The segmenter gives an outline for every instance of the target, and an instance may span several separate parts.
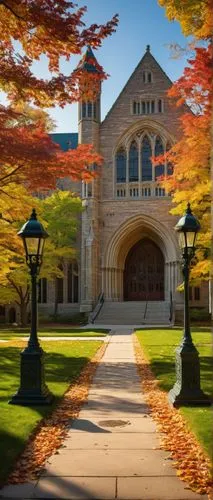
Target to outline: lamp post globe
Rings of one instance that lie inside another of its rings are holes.
[[[44,362],[44,353],[39,343],[37,335],[37,280],[42,263],[45,238],[49,237],[42,225],[37,219],[36,211],[33,209],[30,219],[26,222],[18,233],[18,236],[22,238],[25,252],[26,262],[30,270],[31,282],[31,327],[30,334],[27,346],[21,353],[20,379],[20,387],[16,393],[9,402],[10,404],[25,405],[25,406],[51,404],[53,397],[45,383]]]
[[[48,236],[48,234],[41,223],[37,219],[36,211],[33,209],[30,219],[23,225],[21,229],[17,234],[22,238],[26,257],[26,261],[29,266],[33,263],[39,268],[42,264],[42,260],[45,240]]]
[[[197,350],[193,343],[190,328],[189,301],[189,276],[191,260],[195,254],[197,233],[200,229],[200,223],[193,214],[189,202],[185,213],[179,220],[175,227],[179,237],[179,244],[182,254],[183,261],[182,266],[184,281],[184,320],[183,337],[180,345],[176,351],[176,381],[169,393],[169,400],[175,407],[186,405],[196,406],[203,405],[211,405],[210,399],[202,390],[200,386],[200,370],[199,355]]]

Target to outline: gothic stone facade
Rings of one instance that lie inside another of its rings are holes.
[[[184,109],[176,108],[167,97],[167,91],[172,83],[150,52],[149,47],[102,123],[100,119],[101,91],[95,103],[79,103],[78,143],[93,143],[104,159],[100,177],[89,184],[81,186],[83,209],[78,254],[78,272],[69,275],[69,266],[65,264],[65,276],[61,286],[61,298],[58,311],[66,315],[78,312],[90,312],[94,307],[100,293],[104,293],[105,301],[142,300],[158,300],[169,301],[172,296],[177,311],[183,309],[183,298],[176,288],[182,281],[180,266],[180,255],[174,227],[176,220],[174,216],[170,215],[171,199],[159,185],[156,177],[169,169],[169,165],[155,168],[151,163],[150,156],[156,155],[171,147],[179,135],[179,118]],[[49,283],[40,307],[43,313],[52,313],[54,304],[54,285]],[[191,297],[193,305],[206,305],[207,291],[204,286]],[[52,138],[61,143],[66,139],[66,134],[54,134]],[[80,190],[80,186],[74,185],[74,191]],[[76,134],[71,134],[71,141],[76,138]],[[91,51],[90,56],[95,57]]]

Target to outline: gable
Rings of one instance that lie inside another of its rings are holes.
[[[147,46],[147,50],[145,54],[142,58],[119,95],[115,102],[109,111],[102,123],[104,125],[107,120],[121,107],[122,107],[124,111],[124,105],[128,104],[129,110],[131,105],[130,100],[138,97],[142,100],[143,96],[146,100],[149,96],[150,97],[166,95],[167,90],[172,86],[172,82],[155,59],[152,55],[149,50],[149,46]],[[152,81],[149,82],[147,76],[149,72],[151,75]]]

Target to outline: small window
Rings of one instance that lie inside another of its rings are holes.
[[[160,114],[162,111],[162,101],[160,98],[158,101],[158,110]]]
[[[155,102],[153,99],[151,102],[151,113],[154,113],[155,111]]]
[[[137,104],[134,100],[133,105],[133,114],[136,114],[137,112]]]
[[[92,116],[92,103],[90,102],[88,102],[87,109],[88,113],[88,117],[91,118]]]
[[[64,282],[63,278],[56,278],[56,299],[57,303],[63,303],[63,286]],[[59,268],[62,272],[63,270],[63,268],[60,264]]]
[[[143,83],[152,83],[152,73],[149,71],[144,71],[143,74],[142,79],[143,77]]]
[[[96,102],[94,102],[93,105],[93,116],[95,120],[97,117],[97,109]]]
[[[38,303],[47,303],[47,279],[45,278],[41,278],[43,279],[39,279],[38,284]]]
[[[73,262],[69,265],[68,269],[67,280],[67,302],[70,303],[77,303],[78,301],[78,266],[77,262]]]
[[[195,300],[199,301],[200,299],[200,288],[199,287],[195,287],[194,290],[194,300]]]
[[[147,104],[146,108],[147,110],[147,114],[150,114],[150,101],[147,101],[146,106]]]
[[[90,183],[88,183],[88,191],[87,195],[88,197],[92,197],[92,184]]]
[[[86,116],[86,104],[84,101],[82,104],[82,118],[85,118]]]
[[[145,114],[146,112],[146,105],[145,101],[142,101],[142,114]]]

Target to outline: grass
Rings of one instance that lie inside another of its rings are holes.
[[[175,349],[180,343],[182,336],[182,328],[168,329],[157,329],[150,329],[137,331],[137,336],[144,351],[150,361],[153,372],[160,383],[160,389],[168,392],[172,387],[175,381]],[[184,406],[180,410],[192,431],[194,432],[202,446],[212,458],[212,407],[188,407]],[[212,341],[210,328],[192,328],[192,334],[193,340],[199,352],[200,362],[201,387],[207,395],[212,395],[213,364],[212,361]]]
[[[88,329],[82,330],[76,328],[44,327],[40,327],[38,330],[38,336],[51,337],[71,337],[75,336],[82,337],[95,337],[99,336],[102,337],[106,336],[109,331],[110,330],[102,329],[97,330],[93,329]],[[28,337],[29,335],[30,327],[26,328],[4,328],[0,329],[0,340],[16,339],[22,337]]]
[[[14,464],[17,457],[24,448],[27,440],[34,427],[45,416],[52,412],[71,382],[79,375],[82,369],[93,356],[102,343],[101,341],[97,341],[83,342],[79,341],[65,342],[59,340],[57,341],[40,342],[45,352],[45,363],[46,381],[49,388],[55,397],[54,403],[50,406],[39,406],[25,407],[8,404],[8,400],[15,393],[19,386],[20,376],[19,372],[20,360],[20,352],[23,348],[26,342],[16,341],[0,344],[0,367],[1,371],[0,394],[0,470],[0,482],[2,483],[6,479]]]

